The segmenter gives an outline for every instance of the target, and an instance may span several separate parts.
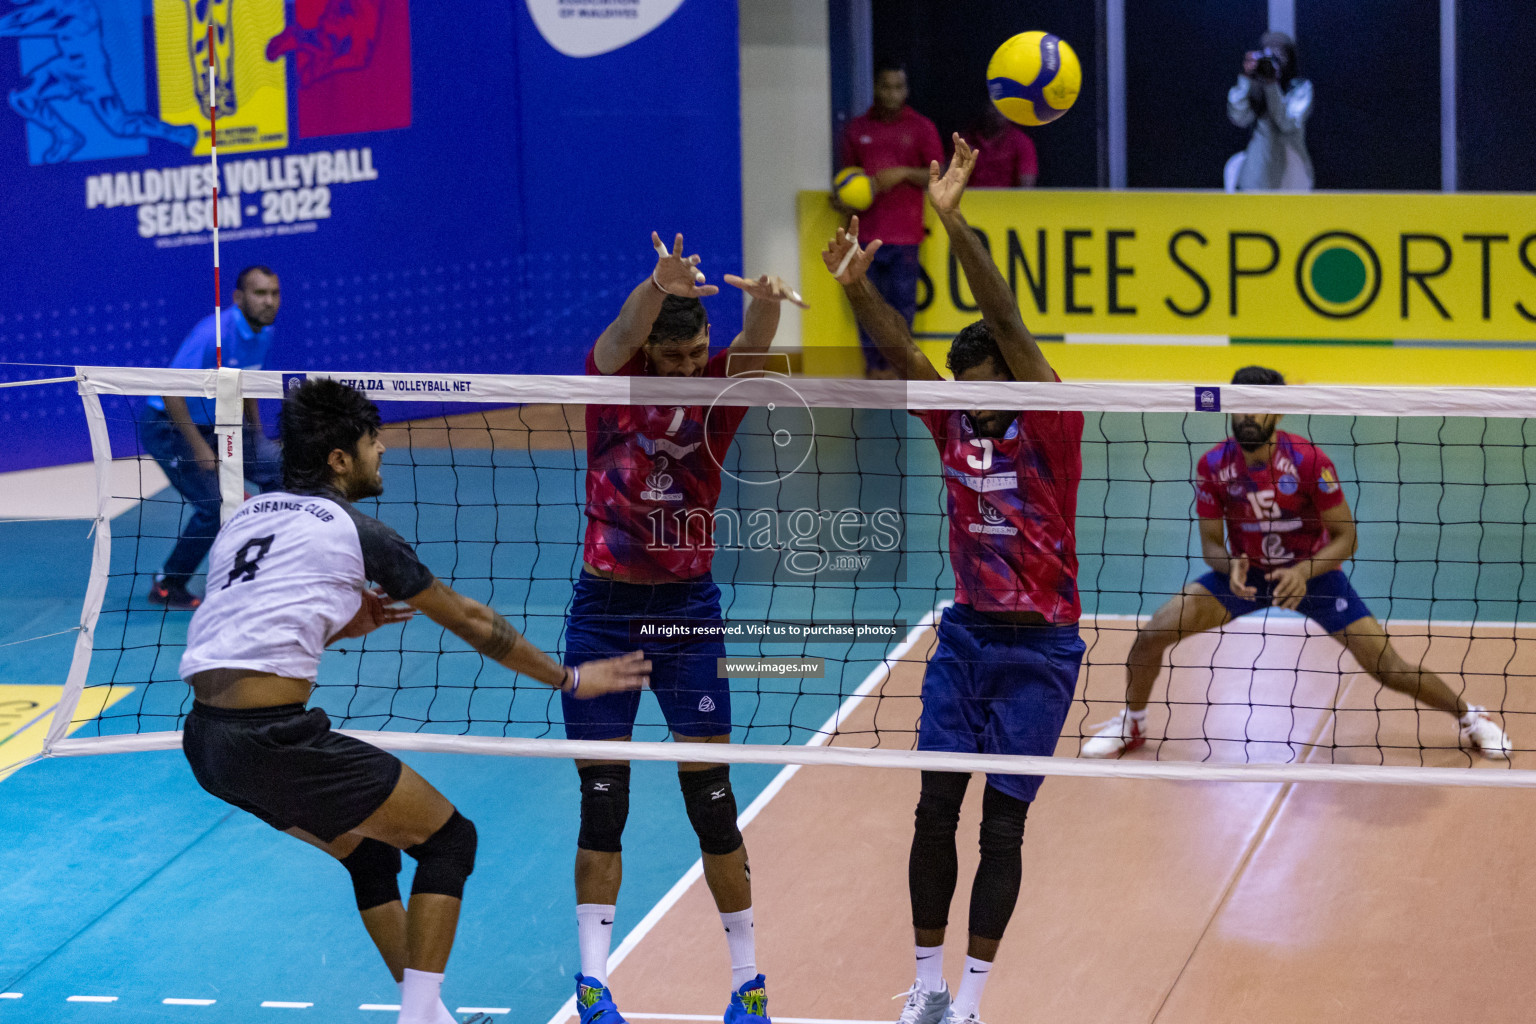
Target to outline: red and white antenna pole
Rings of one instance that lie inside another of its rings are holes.
[[[215,320],[216,366],[222,367],[221,297],[219,235],[219,192],[216,129],[218,95],[214,44],[215,30],[211,24],[208,30],[207,49],[209,82],[210,154],[212,173],[212,238],[215,293]]]

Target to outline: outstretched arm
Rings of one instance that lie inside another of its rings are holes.
[[[732,356],[756,357],[768,351],[776,334],[782,301],[789,301],[803,309],[810,308],[798,293],[780,277],[765,274],[756,279],[747,279],[727,273],[722,280],[746,293],[750,298],[744,317],[743,328],[728,348]],[[766,360],[754,358],[733,359],[729,370],[732,374],[763,369]]]
[[[1056,375],[1020,316],[1016,298],[989,254],[960,211],[960,202],[976,160],[976,152],[956,133],[953,138],[956,153],[947,172],[942,173],[937,160],[929,166],[929,199],[949,235],[951,247],[963,270],[985,320],[1014,377],[1021,381],[1056,381]]]
[[[619,370],[639,351],[648,337],[667,295],[698,298],[717,294],[718,287],[704,284],[704,275],[696,268],[701,259],[696,255],[685,258],[682,254],[683,236],[677,233],[671,252],[667,251],[657,234],[652,232],[652,241],[659,258],[651,276],[633,289],[616,318],[604,331],[596,343],[594,358],[600,374],[611,374]]]
[[[427,589],[405,602],[440,625],[459,636],[479,653],[511,670],[581,698],[595,697],[607,693],[640,688],[647,685],[651,664],[639,650],[605,661],[588,662],[580,667],[579,685],[575,670],[560,665],[530,642],[497,612],[480,602],[458,593],[437,579]]]
[[[855,215],[847,229],[840,228],[822,255],[825,265],[843,287],[859,323],[870,336],[883,356],[904,380],[941,380],[941,376],[914,343],[905,319],[891,307],[867,279],[867,271],[882,243],[876,239],[866,250],[858,245],[859,220]]]

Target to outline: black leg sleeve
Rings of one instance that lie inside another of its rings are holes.
[[[1019,896],[1022,871],[1021,846],[1029,803],[1008,795],[988,786],[984,792],[983,817],[980,829],[980,860],[972,891],[970,911],[970,934],[984,939],[1001,940]]]
[[[958,864],[955,841],[961,806],[970,777],[967,773],[926,772],[922,773],[921,795],[916,809],[914,835],[909,858],[909,885],[914,927],[921,929],[943,929],[947,924],[949,907],[957,884]]]

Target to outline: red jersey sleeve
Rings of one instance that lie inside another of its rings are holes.
[[[1197,465],[1196,492],[1196,512],[1199,517],[1205,519],[1217,519],[1224,518],[1214,469],[1211,465],[1210,455],[1207,454],[1200,459]]]
[[[1335,508],[1345,501],[1335,467],[1331,460],[1321,449],[1314,446],[1311,450],[1311,465],[1307,474],[1307,486],[1314,505],[1320,511],[1325,511]]]
[[[612,374],[616,376],[639,376],[644,375],[645,364],[643,351],[637,350],[632,357]],[[587,375],[603,375],[595,363],[595,343],[586,356],[584,371]]]

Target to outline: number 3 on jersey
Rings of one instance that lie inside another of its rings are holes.
[[[222,589],[226,589],[236,582],[245,582],[253,580],[258,570],[261,559],[267,555],[275,538],[275,534],[249,540],[236,552],[234,565],[229,574],[227,581]]]
[[[967,455],[966,460],[969,466],[984,473],[989,471],[992,465],[994,445],[991,438],[972,438],[970,443],[981,448],[981,455]]]

